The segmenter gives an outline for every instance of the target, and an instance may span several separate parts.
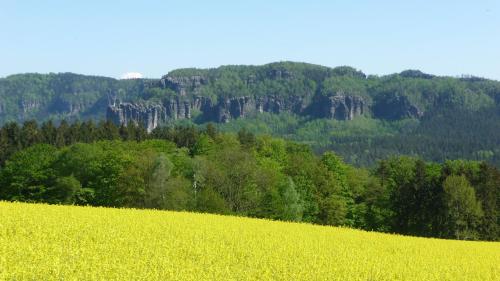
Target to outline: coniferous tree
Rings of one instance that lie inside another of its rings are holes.
[[[55,143],[57,147],[61,147],[65,146],[70,143],[68,139],[68,137],[70,133],[70,128],[68,123],[66,120],[62,120],[58,127],[56,131],[56,136]]]
[[[35,120],[32,120],[24,122],[23,126],[21,129],[21,143],[22,147],[29,147],[40,142],[42,138],[38,128],[38,124]]]
[[[208,136],[214,140],[217,136],[217,132],[218,134],[216,127],[212,124],[214,123],[208,123],[206,126],[206,127],[205,131]]]
[[[8,137],[3,127],[0,130],[0,166],[8,159],[9,155],[8,155],[10,148],[9,138]]]
[[[125,124],[121,124],[119,128],[119,134],[121,139],[125,141],[125,140],[129,140],[130,136],[129,138],[129,131],[126,125]]]
[[[42,124],[40,129],[42,137],[42,142],[53,145],[56,145],[56,141],[57,129],[54,125],[52,120],[48,120]]]
[[[115,140],[120,139],[120,135],[119,128],[112,122],[108,120],[108,121],[103,122],[103,121],[100,122],[98,126],[98,139],[101,140]]]
[[[18,125],[17,123],[12,122],[10,123],[9,123],[4,126],[5,130],[5,132],[9,140],[10,148],[13,151],[17,151],[21,149],[22,147],[22,142],[21,129]]]
[[[245,127],[238,132],[238,139],[243,147],[248,149],[254,147],[255,145],[256,139],[254,134],[246,129]]]
[[[18,123],[11,122],[6,124],[1,128],[0,133],[0,145],[2,149],[0,151],[0,164],[4,164],[6,160],[7,160],[16,152],[22,149],[21,138],[21,130],[17,124]]]
[[[82,133],[82,123],[78,120],[74,121],[76,122],[71,123],[71,124],[66,132],[65,137],[65,138],[67,145],[72,144],[79,142],[83,142],[84,138],[83,134]]]
[[[127,133],[126,136],[127,136],[126,140],[130,141],[134,141],[138,138],[137,133],[137,128],[136,124],[132,121],[131,120],[127,123],[126,128]]]
[[[140,123],[135,125],[135,139],[138,143],[139,142],[146,140],[148,137],[148,133],[145,127]]]
[[[482,205],[482,209],[484,214],[479,231],[482,239],[489,240],[496,240],[500,239],[500,172],[495,168],[485,163],[480,164],[479,178],[480,180],[477,186],[476,191],[477,198],[478,198]]]
[[[98,135],[97,129],[93,121],[89,120],[82,123],[79,129],[79,136],[78,141],[84,142],[87,143],[91,143],[97,140],[97,133]]]

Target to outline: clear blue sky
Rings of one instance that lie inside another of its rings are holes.
[[[32,72],[71,72],[119,77],[125,72],[141,72],[147,77],[159,77],[172,69],[184,67],[214,67],[226,64],[258,64],[286,60],[309,62],[329,66],[350,65],[370,74],[388,74],[411,68],[435,74],[450,75],[471,74],[500,80],[500,0],[432,0],[410,1],[357,0],[331,1],[308,0],[198,1],[178,1],[34,0],[0,0],[0,77],[15,73]]]

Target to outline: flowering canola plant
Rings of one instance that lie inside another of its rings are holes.
[[[361,231],[345,228],[320,226],[227,216],[151,210],[118,209],[0,202],[0,280],[441,280],[500,280],[500,242],[470,242],[410,237]]]

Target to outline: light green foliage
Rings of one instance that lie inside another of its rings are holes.
[[[474,190],[468,181],[464,176],[456,176],[452,175],[447,177],[443,184],[445,195],[446,214],[449,218],[450,230],[453,236],[458,239],[477,239],[478,233],[474,230],[483,214],[481,204],[477,201]]]
[[[295,184],[291,178],[288,178],[287,183],[282,186],[281,190],[281,194],[283,207],[283,211],[281,219],[288,221],[302,221],[303,209],[302,202],[299,194],[297,193]]]
[[[191,127],[167,129],[156,134],[164,139],[133,141],[88,139],[88,143],[78,143],[60,147],[44,144],[37,144],[14,152],[0,168],[0,200],[47,203],[199,211],[330,225],[341,225],[371,230],[402,233],[412,235],[481,240],[498,240],[498,187],[500,183],[500,171],[484,163],[459,160],[440,164],[409,157],[393,157],[382,161],[373,169],[359,169],[345,163],[340,155],[326,151],[320,158],[306,145],[265,136],[257,136],[243,129],[238,135],[218,133],[214,128],[202,132]],[[17,138],[15,126],[8,125],[5,131],[13,133],[5,139],[14,149]],[[95,131],[102,130],[99,124]],[[87,124],[84,131],[91,127]]]
[[[212,139],[207,135],[204,134],[199,137],[192,150],[192,154],[195,155],[207,155],[213,152],[214,148],[215,148],[213,139]]]
[[[163,202],[165,198],[166,189],[166,184],[170,177],[173,167],[172,163],[165,154],[161,153],[157,155],[151,155],[153,162],[149,170],[145,174],[146,181],[145,185],[144,200],[144,206],[148,208],[155,208],[159,209],[163,207]]]

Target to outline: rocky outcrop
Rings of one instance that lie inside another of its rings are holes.
[[[127,125],[131,122],[137,124],[141,124],[150,132],[159,125],[162,117],[165,113],[165,108],[160,105],[151,104],[127,103],[122,103],[117,106],[108,105],[107,112],[107,119],[117,124],[123,124]]]
[[[348,95],[340,94],[337,95],[322,97],[318,100],[320,100],[317,104],[318,111],[316,117],[320,118],[324,118],[342,120],[351,120],[358,116],[364,114],[365,110],[366,104],[363,98],[358,96],[352,95]]]
[[[195,111],[198,121],[212,121],[220,123],[226,123],[232,120],[266,112],[279,114],[286,112],[301,115],[308,115],[318,118],[326,118],[342,120],[351,120],[367,111],[366,101],[359,96],[343,93],[333,93],[328,96],[316,96],[314,91],[307,93],[293,94],[286,92],[275,94],[266,94],[238,96],[238,92],[228,97],[222,95],[211,98],[203,95],[201,89],[217,80],[216,76],[209,78],[208,71],[201,75],[177,76],[178,73],[165,75],[158,81],[152,81],[150,87],[176,92],[171,97],[156,103],[141,102],[133,103],[121,103],[109,106],[107,113],[108,119],[118,124],[127,124],[131,121],[145,126],[149,132],[160,124],[171,120],[192,118]],[[265,78],[257,78],[253,73],[242,79],[249,88],[259,79],[267,79],[279,81],[285,83],[296,78],[295,73],[283,68],[268,68],[265,73]]]
[[[255,99],[248,97],[236,97],[234,98],[221,98],[216,105],[207,112],[206,111],[203,113],[208,113],[207,115],[212,117],[211,119],[221,123],[227,123],[232,119],[239,118],[243,118],[256,110],[255,104]]]
[[[201,118],[206,121],[212,121],[220,123],[226,123],[233,119],[243,118],[265,112],[276,114],[286,112],[302,115],[311,113],[317,117],[344,120],[351,120],[365,112],[365,102],[361,97],[344,95],[328,97],[313,104],[307,102],[306,98],[296,96],[288,98],[270,95],[262,97],[249,96],[225,98],[220,98],[216,101],[207,97],[196,96],[191,99],[184,99],[180,96],[163,102],[155,103],[122,103],[108,106],[107,118],[117,124],[127,124],[131,122],[142,125],[149,131],[155,129],[159,124],[178,119],[190,119],[194,111],[201,113]]]
[[[208,79],[202,76],[190,76],[186,77],[168,76],[163,76],[159,83],[162,88],[169,88],[177,92],[181,96],[186,96],[188,92],[196,94],[198,93],[198,89],[203,85],[208,84]]]
[[[108,120],[120,125],[123,124],[127,125],[131,122],[137,124],[141,124],[150,132],[160,124],[170,120],[185,119],[191,119],[193,110],[200,111],[206,111],[211,108],[211,101],[207,98],[196,98],[190,101],[180,99],[182,98],[178,97],[162,102],[164,103],[140,102],[127,102],[109,105],[108,106],[106,115]]]
[[[57,113],[68,117],[75,116],[83,112],[92,106],[93,104],[92,102],[76,101],[72,101],[60,98],[54,101],[50,106],[50,111],[57,112]]]
[[[38,109],[41,105],[40,101],[35,99],[23,99],[21,100],[20,101],[20,105],[19,103],[22,113],[25,114],[30,113],[30,112],[38,110]]]
[[[398,95],[390,95],[379,99],[376,101],[372,109],[375,117],[385,119],[392,120],[396,120],[404,118],[419,118],[423,116],[423,111],[422,111],[407,98],[409,97]]]
[[[208,112],[207,116],[211,115],[211,119],[217,122],[224,123],[228,122],[232,119],[243,118],[249,115],[266,112],[276,114],[286,112],[302,115],[307,107],[308,105],[306,102],[304,97],[293,96],[288,98],[280,96],[269,95],[269,96],[260,97],[250,96],[227,98],[221,98],[215,106],[208,111],[212,111],[212,115]]]

